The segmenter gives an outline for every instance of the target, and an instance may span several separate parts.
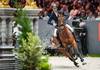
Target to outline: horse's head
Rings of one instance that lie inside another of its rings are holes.
[[[59,12],[58,15],[58,26],[59,26],[64,24],[64,14],[61,12]]]

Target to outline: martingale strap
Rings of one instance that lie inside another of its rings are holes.
[[[55,27],[59,30],[57,31],[62,30],[63,30],[65,26],[64,24],[60,25]]]

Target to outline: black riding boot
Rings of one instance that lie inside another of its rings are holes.
[[[76,42],[80,41],[79,40],[78,41],[77,36],[75,32],[72,32],[72,33],[74,37]]]
[[[72,32],[72,33],[74,37],[76,42],[77,42],[78,48],[80,53],[82,54],[82,50],[81,47],[82,47],[80,39],[78,35],[77,36],[75,32]]]

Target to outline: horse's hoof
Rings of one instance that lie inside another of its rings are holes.
[[[78,63],[77,65],[74,66],[79,67]]]
[[[75,66],[78,67],[79,67],[79,65]]]
[[[77,67],[79,67],[78,63],[73,64]]]
[[[84,62],[83,61],[82,65],[86,65],[88,63]]]

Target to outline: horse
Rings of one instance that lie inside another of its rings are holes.
[[[73,48],[71,47],[71,49],[70,49],[67,47],[71,43],[67,41],[65,42],[62,36],[64,36],[62,35],[61,37],[60,33],[58,32],[58,36],[56,37],[53,36],[51,37],[50,42],[51,42],[53,48],[57,49],[57,52],[59,52],[62,53],[67,58],[68,57],[71,61],[74,62],[74,64],[76,67],[79,67],[78,63],[75,61],[76,59],[74,59],[74,56],[75,54],[73,52],[74,52],[74,50],[71,50]],[[58,39],[57,37],[59,37]],[[66,42],[68,42],[67,44]],[[60,37],[59,36],[60,36]],[[62,38],[61,38],[62,37]],[[63,40],[63,41],[62,40]]]
[[[52,39],[51,37],[50,41],[52,45],[52,47],[56,47],[58,50],[60,52],[70,59],[74,64],[76,67],[79,67],[78,63],[76,61],[73,56],[75,55],[77,55],[81,60],[82,63],[84,60],[81,55],[79,51],[78,50],[78,46],[75,38],[72,33],[64,24],[64,16],[61,12],[59,15],[58,13],[58,22],[56,27],[57,29],[57,37],[52,36]],[[74,50],[71,50],[69,51],[68,47],[70,44],[71,46]],[[86,63],[83,63],[84,66]],[[75,54],[73,55],[73,51]]]

